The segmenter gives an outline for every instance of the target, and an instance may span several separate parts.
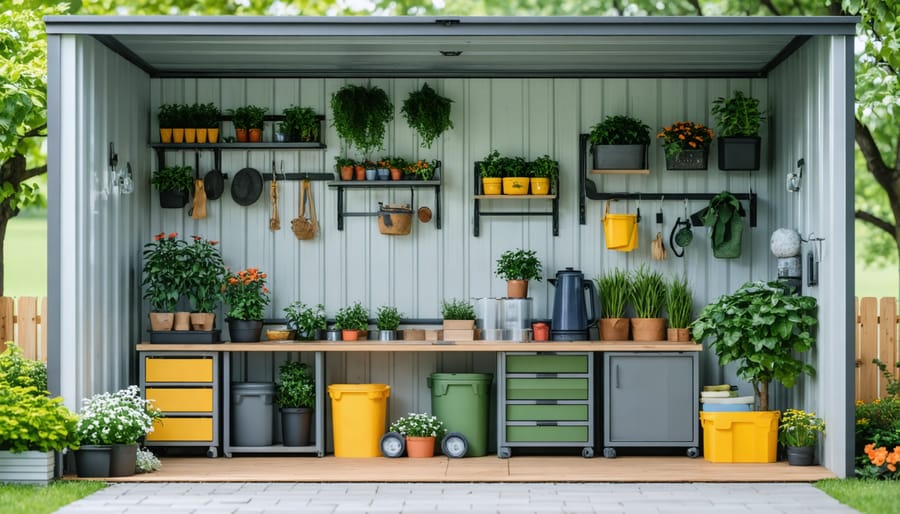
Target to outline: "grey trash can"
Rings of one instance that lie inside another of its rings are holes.
[[[232,383],[231,398],[231,446],[271,446],[273,442],[275,384],[270,382],[243,382],[241,383]]]

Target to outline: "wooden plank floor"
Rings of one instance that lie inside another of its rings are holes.
[[[304,456],[236,456],[232,458],[174,457],[161,458],[163,468],[155,473],[105,479],[110,482],[644,482],[809,482],[836,476],[823,466],[790,466],[785,462],[757,464],[710,463],[701,458],[691,459],[681,456],[630,456],[613,459],[597,458],[589,459],[573,456],[514,456],[508,459],[500,459],[495,455],[474,458],[450,459],[442,455],[427,459],[394,458],[347,458]]]

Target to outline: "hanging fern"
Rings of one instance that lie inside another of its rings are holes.
[[[368,156],[372,150],[383,148],[383,142],[386,130],[386,124],[393,119],[393,105],[385,91],[377,86],[361,86],[349,84],[332,94],[331,100],[332,114],[332,123],[341,139],[360,150],[364,155]]]
[[[430,148],[434,140],[447,130],[453,128],[450,116],[452,100],[438,95],[426,82],[420,90],[410,92],[402,107],[402,112],[410,127],[414,129],[420,136],[423,147]]]

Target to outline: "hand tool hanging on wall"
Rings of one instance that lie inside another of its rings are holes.
[[[192,219],[204,219],[207,217],[206,202],[206,194],[204,184],[204,180],[199,177],[199,152],[195,152],[195,178],[194,183],[195,187],[194,194],[194,199],[192,204],[191,213]]]
[[[667,254],[662,234],[663,228],[663,219],[662,202],[663,198],[660,198],[658,213],[656,213],[655,220],[659,227],[656,237],[651,242],[652,259],[660,261],[666,260]]]
[[[276,171],[275,166],[275,162],[273,159],[272,164],[272,179],[270,183],[270,197],[273,211],[272,216],[270,219],[269,226],[270,230],[275,231],[280,230],[280,223],[278,211],[278,188]]]

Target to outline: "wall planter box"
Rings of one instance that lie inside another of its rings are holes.
[[[704,459],[711,462],[748,463],[771,463],[776,461],[779,411],[729,412],[714,412],[704,411],[699,414],[703,431]]]
[[[761,138],[753,136],[729,136],[718,138],[718,166],[720,170],[730,171],[737,170],[760,170],[760,156]]]
[[[603,170],[647,169],[647,145],[593,145],[592,150],[594,161],[594,169]]]
[[[55,452],[51,451],[47,452],[29,451],[18,453],[13,453],[9,451],[0,451],[0,483],[5,482],[22,483],[38,485],[47,485],[54,477]]]
[[[182,208],[187,204],[189,195],[182,191],[167,190],[169,191],[159,191],[159,200],[161,208]]]
[[[682,150],[677,156],[671,157],[666,156],[666,170],[708,170],[708,155],[709,149],[707,147],[700,149],[692,149]]]

